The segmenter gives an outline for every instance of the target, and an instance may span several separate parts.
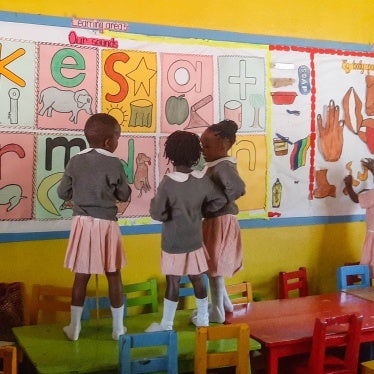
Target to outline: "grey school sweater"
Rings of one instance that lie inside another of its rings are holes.
[[[88,148],[72,157],[68,163],[57,191],[60,198],[66,201],[73,200],[73,216],[77,215],[90,216],[97,218],[109,220],[116,220],[117,209],[116,202],[129,200],[131,193],[123,168],[119,159],[111,153],[102,149],[96,149]]]
[[[219,210],[214,212],[208,212],[203,216],[206,218],[218,217],[227,214],[237,215],[239,210],[235,200],[245,194],[245,183],[240,177],[237,170],[236,159],[233,157],[224,157],[212,162],[207,162],[207,168],[206,173],[210,178],[224,193],[227,199],[227,204]]]
[[[166,252],[174,254],[191,252],[201,247],[203,242],[202,231],[202,213],[211,212],[218,210],[224,206],[227,202],[226,198],[223,194],[205,174],[196,170],[188,174],[176,172],[165,175],[158,187],[156,194],[151,201],[150,208],[150,215],[154,219],[162,222],[162,229],[161,248]]]

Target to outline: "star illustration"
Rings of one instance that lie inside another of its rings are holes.
[[[141,87],[143,87],[148,97],[150,94],[150,81],[154,76],[156,74],[156,70],[148,68],[144,56],[140,61],[137,67],[126,75],[126,76],[134,82],[134,95],[138,95],[137,94]]]

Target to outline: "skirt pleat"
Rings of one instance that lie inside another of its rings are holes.
[[[65,258],[64,266],[77,273],[92,274],[103,274],[107,272],[114,272],[123,268],[126,264],[126,260],[120,230],[116,221],[105,220],[86,216],[74,216],[72,220],[72,226]]]

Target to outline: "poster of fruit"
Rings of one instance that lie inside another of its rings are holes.
[[[233,119],[238,125],[237,138],[229,153],[237,159],[239,172],[246,185],[246,194],[238,200],[241,227],[272,224],[294,224],[304,219],[315,224],[325,217],[360,217],[364,212],[347,197],[343,181],[344,175],[352,175],[355,189],[371,188],[373,179],[369,171],[361,166],[360,160],[374,155],[374,53],[304,47],[245,43],[156,37],[149,35],[130,34],[131,27],[118,31],[85,28],[83,23],[65,19],[65,26],[11,21],[0,18],[1,33],[0,40],[0,101],[0,237],[6,238],[6,234],[69,232],[72,203],[58,199],[57,188],[69,159],[88,146],[83,134],[84,124],[91,114],[101,112],[112,114],[121,125],[121,137],[115,154],[120,159],[132,189],[132,201],[118,206],[118,218],[121,229],[136,233],[139,227],[159,230],[159,223],[149,217],[150,202],[162,177],[172,169],[163,156],[164,142],[168,135],[178,129],[200,134],[210,125],[224,119]],[[204,169],[202,158],[196,168]]]

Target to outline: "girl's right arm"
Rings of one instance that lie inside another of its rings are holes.
[[[167,191],[164,187],[163,181],[161,181],[160,185],[159,185],[155,196],[151,199],[150,206],[150,214],[153,219],[162,222],[166,221],[170,219],[170,209]]]
[[[353,202],[357,203],[359,202],[358,198],[358,194],[354,191],[352,185],[352,181],[353,179],[351,175],[347,175],[344,179],[345,186],[349,196]]]

